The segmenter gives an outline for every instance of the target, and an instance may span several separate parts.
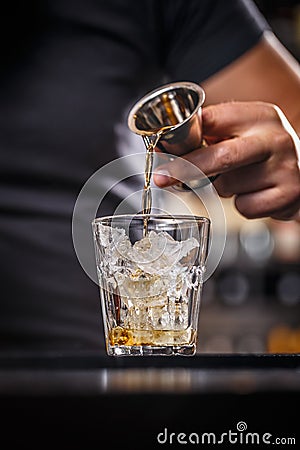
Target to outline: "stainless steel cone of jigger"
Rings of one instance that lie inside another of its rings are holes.
[[[140,99],[131,109],[128,116],[128,126],[131,131],[150,141],[156,142],[158,138],[157,147],[163,152],[177,156],[181,156],[195,149],[207,145],[202,137],[202,122],[201,109],[205,99],[205,92],[198,84],[191,82],[176,82],[174,83],[166,84],[150,92]],[[199,175],[200,179],[188,181],[188,185],[181,183],[176,187],[185,190],[190,188],[195,189],[203,186],[214,180],[215,177],[207,178]]]

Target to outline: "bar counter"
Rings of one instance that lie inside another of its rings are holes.
[[[0,354],[0,397],[2,414],[0,439],[2,449],[28,448],[79,449],[84,450],[114,448],[146,449],[168,447],[175,448],[189,447],[203,437],[218,441],[202,443],[202,448],[210,448],[217,444],[223,432],[228,439],[242,439],[246,432],[255,433],[256,439],[262,439],[265,434],[270,433],[269,440],[293,438],[296,444],[300,442],[299,417],[297,411],[300,403],[300,355],[242,354],[200,354],[190,357],[109,357],[99,353],[51,353]],[[242,442],[236,447],[242,448]]]

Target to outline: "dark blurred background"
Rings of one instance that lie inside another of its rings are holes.
[[[227,219],[227,241],[223,257],[218,268],[204,286],[203,299],[200,317],[198,352],[224,353],[300,353],[300,225],[292,222],[279,222],[271,220],[244,220],[235,211],[231,200],[225,200],[223,203]],[[290,51],[299,62],[300,60],[300,1],[266,0],[256,0],[257,5],[268,21],[277,37]]]
[[[300,59],[300,0],[255,0],[256,5],[264,15],[272,27],[274,32],[281,41],[299,61]]]

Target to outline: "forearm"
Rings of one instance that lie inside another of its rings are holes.
[[[284,113],[298,134],[300,135],[300,67],[298,62],[282,45],[272,33],[267,32],[258,44],[237,60],[215,75],[202,83],[206,93],[206,105],[219,103],[229,101],[261,101],[277,105]]]

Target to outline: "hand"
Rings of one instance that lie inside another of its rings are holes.
[[[213,183],[220,196],[225,197],[235,196],[235,206],[242,215],[248,218],[270,217],[280,220],[288,220],[294,218],[300,207],[300,175],[296,147],[291,134],[295,133],[280,109],[272,104],[260,102],[229,102],[206,107],[202,109],[203,129],[204,138],[210,143],[208,147],[198,148],[180,158],[159,167],[154,177],[154,181],[158,187],[166,187],[176,184],[178,179],[182,181],[189,181],[195,177],[195,173],[191,173],[190,164],[184,165],[184,159],[192,163],[208,176],[221,174]],[[287,130],[289,126],[293,133]]]

